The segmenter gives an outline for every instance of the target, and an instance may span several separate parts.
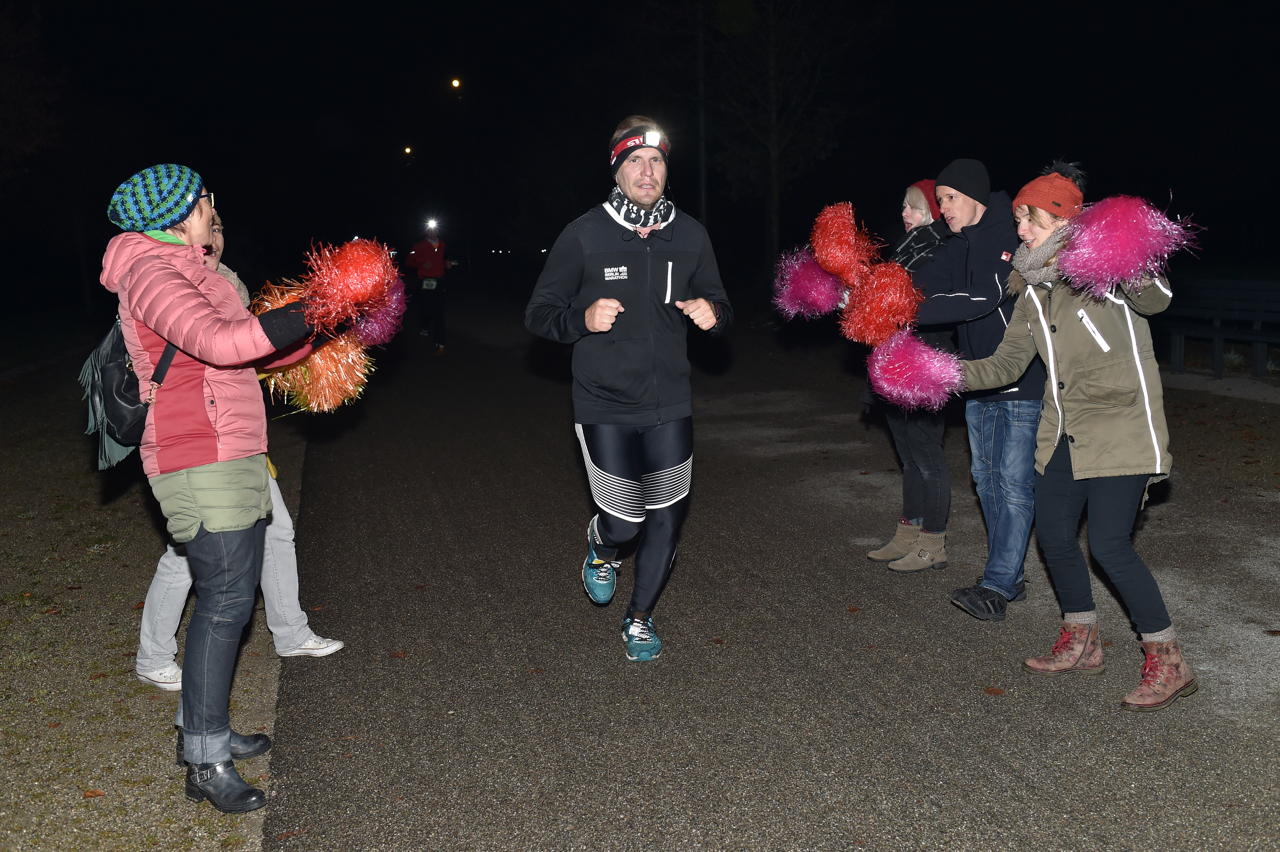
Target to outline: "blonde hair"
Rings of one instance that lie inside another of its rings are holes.
[[[1039,227],[1044,228],[1054,227],[1059,222],[1066,219],[1034,205],[1027,205],[1029,218]]]
[[[922,218],[920,226],[926,226],[932,224],[934,220],[928,201],[923,192],[919,187],[913,185],[907,188],[904,199],[904,203],[921,214]]]

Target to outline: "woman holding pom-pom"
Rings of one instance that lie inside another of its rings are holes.
[[[268,487],[273,507],[266,527],[260,580],[267,622],[279,656],[324,656],[344,648],[344,642],[317,636],[308,625],[308,618],[298,602],[299,583],[293,523],[276,479],[274,467],[268,463]],[[181,690],[181,669],[175,662],[177,643],[175,638],[192,583],[192,576],[187,557],[170,544],[160,559],[144,603],[136,668],[138,680],[168,691]],[[213,214],[211,244],[205,248],[204,265],[232,284],[243,305],[247,308],[250,302],[249,292],[236,273],[220,261],[225,244],[223,223],[216,209]],[[312,343],[299,343],[283,350],[282,357],[299,359],[310,352]]]
[[[1072,242],[1087,239],[1070,224],[1082,210],[1082,175],[1074,165],[1057,163],[1049,173],[1025,185],[1013,202],[1021,245],[1015,253],[1009,287],[1019,301],[1002,342],[991,357],[963,363],[964,383],[970,390],[998,387],[1019,376],[1038,353],[1050,370],[1037,437],[1035,507],[1038,536],[1063,612],[1063,626],[1049,654],[1025,660],[1024,668],[1039,675],[1100,674],[1105,667],[1088,568],[1076,538],[1080,516],[1087,506],[1090,550],[1117,589],[1140,635],[1145,656],[1140,685],[1122,700],[1124,710],[1156,711],[1197,690],[1197,681],[1183,658],[1159,586],[1131,543],[1133,525],[1151,482],[1167,477],[1171,464],[1159,374],[1146,317],[1167,308],[1172,292],[1158,273],[1163,256],[1155,251],[1143,275],[1107,290],[1088,285],[1088,263],[1070,280],[1063,277],[1059,255],[1070,256]]]
[[[886,545],[868,553],[867,558],[873,562],[886,563],[891,570],[909,572],[923,570],[928,564],[915,556],[917,540],[922,532],[933,535],[945,534],[949,514],[951,485],[943,448],[945,419],[941,411],[922,408],[912,410],[889,403],[884,413],[903,467],[902,513],[893,537]],[[951,235],[940,215],[935,198],[935,181],[923,179],[907,188],[902,204],[902,218],[906,234],[893,250],[891,258],[909,272],[914,272],[927,264]],[[915,332],[917,337],[937,348],[953,352],[950,331]],[[875,401],[868,390],[863,402]]]
[[[160,164],[136,173],[115,190],[107,217],[124,231],[107,244],[100,281],[118,299],[121,328],[143,398],[151,401],[139,455],[174,542],[185,544],[198,598],[187,632],[182,677],[182,699],[175,723],[182,729],[187,799],[210,802],[221,812],[242,813],[265,806],[265,794],[239,777],[233,758],[265,752],[271,744],[266,734],[239,734],[231,728],[229,701],[239,639],[251,616],[263,558],[266,517],[272,510],[266,454],[266,415],[254,368],[250,365],[313,334],[299,303],[254,316],[249,313],[229,281],[205,266],[202,246],[212,244],[213,196],[198,173],[178,164]]]

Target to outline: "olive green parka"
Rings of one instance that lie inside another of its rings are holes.
[[[1146,278],[1135,293],[1118,289],[1101,300],[1070,287],[1055,276],[1050,282],[1028,286],[1016,269],[1009,278],[1009,290],[1019,299],[1000,346],[989,358],[962,362],[967,389],[974,390],[998,387],[1017,380],[1037,353],[1049,368],[1037,437],[1036,468],[1042,475],[1060,439],[1068,442],[1074,479],[1145,474],[1159,480],[1168,475],[1172,464],[1163,405],[1163,392],[1146,317],[1168,307],[1172,294],[1166,281]]]

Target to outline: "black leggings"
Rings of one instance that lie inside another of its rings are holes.
[[[1149,477],[1145,474],[1074,480],[1067,441],[1058,445],[1043,474],[1035,478],[1036,533],[1064,613],[1089,612],[1095,609],[1088,567],[1077,538],[1080,516],[1087,503],[1089,548],[1118,591],[1138,632],[1145,634],[1159,633],[1172,625],[1157,582],[1132,545],[1132,530]]]
[[[600,509],[596,529],[604,544],[595,548],[598,558],[614,559],[619,546],[641,535],[635,559],[635,583],[628,613],[653,611],[674,562],[680,529],[687,513],[692,471],[692,417],[656,426],[640,427],[577,423],[576,427],[594,499]]]

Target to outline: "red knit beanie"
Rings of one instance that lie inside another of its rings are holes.
[[[920,189],[926,198],[929,209],[934,220],[941,219],[941,214],[936,199],[936,182],[930,179],[926,179],[915,182],[910,186]]]
[[[1073,181],[1056,172],[1038,177],[1024,186],[1013,201],[1013,209],[1025,205],[1037,207],[1059,217],[1069,219],[1082,212],[1083,194]]]

